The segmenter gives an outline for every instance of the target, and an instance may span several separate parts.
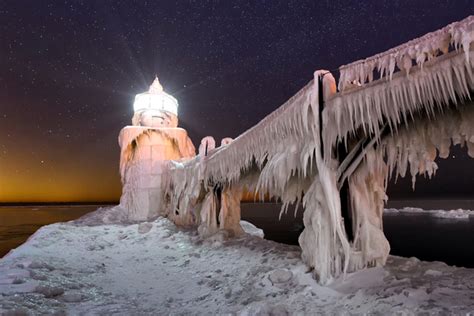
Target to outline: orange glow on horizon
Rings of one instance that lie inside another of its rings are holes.
[[[90,152],[88,148],[78,149],[65,145],[55,147],[50,151],[39,152],[42,149],[34,148],[35,140],[30,140],[28,144],[17,144],[22,151],[8,151],[7,155],[0,155],[0,203],[27,202],[95,202],[118,201],[121,193],[121,186],[118,168],[118,145],[116,151],[105,151],[104,153]],[[30,150],[39,154],[25,154]]]

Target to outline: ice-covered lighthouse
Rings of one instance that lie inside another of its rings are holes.
[[[122,129],[119,136],[119,143],[121,148],[120,165],[120,170],[122,185],[122,193],[120,204],[126,211],[130,220],[139,221],[165,214],[168,211],[162,208],[167,204],[162,202],[165,197],[163,190],[164,186],[162,174],[166,172],[167,165],[169,160],[175,160],[188,159],[195,156],[195,148],[187,134],[186,130],[178,127],[178,101],[173,97],[165,92],[157,76],[147,92],[136,95],[133,107],[134,113],[132,120],[132,126],[127,126]]]

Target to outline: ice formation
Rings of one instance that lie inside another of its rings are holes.
[[[340,67],[340,71],[339,90],[345,90],[352,86],[351,83],[356,82],[363,84],[372,82],[374,79],[374,73],[380,77],[388,77],[391,81],[393,74],[398,70],[402,70],[408,77],[414,64],[418,65],[421,68],[429,61],[442,54],[446,54],[450,51],[450,46],[457,50],[461,48],[465,55],[465,59],[469,62],[470,46],[474,38],[474,16],[470,16],[461,21],[455,22],[443,28],[425,35],[393,48],[385,52]]]
[[[324,113],[324,121],[332,123],[330,128],[324,128],[323,133],[324,142],[326,152],[339,140],[347,143],[351,137],[357,137],[357,133],[370,134],[378,134],[383,123],[387,123],[392,133],[396,133],[401,125],[408,125],[418,113],[433,118],[439,112],[452,105],[461,104],[470,98],[470,92],[474,85],[474,75],[472,69],[474,52],[470,51],[467,59],[465,55],[459,52],[452,52],[425,63],[423,69],[415,66],[408,77],[401,72],[394,74],[392,80],[381,79],[354,89],[340,92],[327,102],[327,109]]]
[[[205,136],[201,141],[201,143],[199,147],[199,156],[207,156],[209,152],[210,151],[214,149],[215,149],[215,141],[213,137],[211,136]]]
[[[221,146],[224,146],[230,144],[233,140],[232,138],[228,137],[224,138],[221,141]]]
[[[213,137],[204,137],[199,147],[199,156],[193,157],[194,149],[184,130],[177,128],[172,99],[166,98],[165,107],[157,109],[146,105],[146,100],[152,103],[157,97],[148,95],[138,98],[141,103],[134,117],[134,123],[153,125],[124,128],[120,140],[122,148],[121,171],[124,189],[121,203],[136,220],[158,215],[167,216],[177,224],[195,226],[202,237],[222,232],[231,235],[240,235],[240,199],[243,189],[283,202],[282,212],[286,212],[290,205],[303,206],[305,228],[299,239],[303,260],[322,284],[346,272],[385,264],[390,248],[382,229],[382,216],[387,180],[391,176],[405,176],[408,170],[414,182],[418,174],[433,175],[436,171],[435,156],[447,157],[451,143],[466,145],[470,156],[474,157],[474,112],[470,98],[474,83],[473,67],[474,57],[470,44],[474,39],[474,18],[470,17],[447,27],[365,60],[341,67],[340,92],[336,92],[336,81],[329,71],[316,71],[312,80],[284,104],[253,127],[234,139],[224,138],[218,148]],[[162,87],[155,83],[148,94],[163,94]],[[342,203],[346,196],[348,191],[349,205]],[[379,79],[371,76],[377,69]]]

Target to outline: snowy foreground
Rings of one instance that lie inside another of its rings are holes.
[[[390,256],[385,268],[373,268],[347,275],[346,279],[337,279],[328,287],[317,285],[300,259],[300,247],[280,244],[262,239],[263,232],[249,223],[241,222],[248,234],[241,238],[227,240],[222,234],[202,241],[193,230],[183,230],[163,217],[148,223],[124,225],[100,224],[100,211],[77,221],[50,225],[42,228],[23,245],[0,260],[0,315],[14,315],[47,313],[86,314],[122,314],[126,315],[155,314],[232,314],[247,315],[326,314],[397,313],[408,314],[425,312],[446,314],[474,312],[474,270],[452,267],[440,262],[422,262],[415,258],[408,259]]]

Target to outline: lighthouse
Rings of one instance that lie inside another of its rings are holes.
[[[122,184],[122,195],[119,204],[126,210],[129,220],[136,221],[143,221],[160,215],[164,215],[168,212],[164,198],[165,176],[170,160],[178,161],[190,159],[195,156],[195,148],[187,134],[186,130],[178,127],[178,101],[172,96],[165,92],[157,76],[147,91],[136,95],[133,106],[134,112],[131,126],[127,126],[122,129],[119,136],[119,144],[121,149],[120,164],[120,172]]]

